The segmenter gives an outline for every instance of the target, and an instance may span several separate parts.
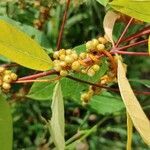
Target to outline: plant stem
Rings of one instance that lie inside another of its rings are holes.
[[[149,26],[144,29],[140,31],[139,32],[132,35],[128,37],[121,40],[120,42],[127,42],[139,37],[147,34],[150,34],[150,26]]]
[[[130,55],[135,56],[150,56],[150,54],[147,52],[134,52],[122,51],[118,51],[118,50],[113,53],[115,53],[123,55],[129,55],[132,56]]]
[[[109,52],[115,53],[113,52],[118,53],[118,51],[123,50],[125,50],[132,47],[139,46],[137,45],[148,43],[148,39],[147,39],[145,40],[144,40],[134,43],[124,46],[116,48],[114,48]]]
[[[119,47],[118,46],[123,38],[128,29],[134,18],[131,18],[125,28],[120,37],[115,45],[115,47]]]
[[[64,12],[63,18],[60,30],[57,42],[57,50],[59,50],[61,45],[63,32],[64,30],[65,22],[66,24],[67,15],[70,3],[71,0],[67,0],[66,4],[66,8]]]

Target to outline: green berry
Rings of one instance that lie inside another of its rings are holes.
[[[95,49],[96,47],[99,43],[100,42],[96,39],[93,39],[92,42],[92,49]]]
[[[55,64],[54,66],[54,70],[58,71],[58,72],[62,69],[60,65],[61,64]]]
[[[70,55],[72,56],[71,57],[75,60],[79,59],[78,58],[78,55],[75,53],[74,53]]]
[[[12,80],[14,81],[17,80],[17,75],[15,73],[11,73],[10,75]]]
[[[63,61],[63,59],[64,61],[66,56],[63,54],[59,56],[59,59]]]
[[[4,73],[5,75],[8,74],[10,75],[11,74],[11,70],[5,70]]]
[[[96,64],[92,66],[92,68],[95,72],[99,71],[100,67],[100,66]]]
[[[93,46],[92,41],[88,41],[86,44],[86,47],[87,51],[93,48]]]
[[[11,86],[9,83],[3,82],[2,87],[4,90],[8,90],[12,87]]]
[[[91,97],[90,97],[88,93],[82,93],[81,96],[81,101],[86,102],[84,103],[88,103]]]
[[[67,63],[71,63],[75,60],[70,56],[66,56],[65,58],[65,62]]]
[[[77,71],[81,70],[80,69],[80,63],[78,61],[74,61],[72,64],[72,67],[71,65],[72,70]]]
[[[58,51],[54,52],[53,57],[53,58],[58,59],[59,57],[59,52]]]
[[[3,73],[5,70],[5,68],[1,66],[0,67],[0,73]]]
[[[71,49],[67,49],[69,50],[66,50],[66,54],[68,55],[72,54],[72,50]]]
[[[68,75],[68,71],[64,70],[61,70],[60,73],[61,76],[67,76]]]
[[[11,76],[9,74],[5,74],[7,75],[4,75],[3,80],[3,82],[10,83],[12,80]]]
[[[66,67],[67,65],[68,64],[64,61],[61,61],[60,64],[61,67]]]
[[[87,71],[87,75],[91,77],[95,75],[95,72],[93,68],[91,68]]]
[[[84,52],[80,53],[79,57],[82,59],[85,59],[86,58],[86,54],[87,53]]]
[[[105,49],[105,45],[103,44],[98,44],[97,46],[97,50],[100,51],[104,50]]]
[[[99,37],[98,40],[100,43],[105,44],[108,42],[107,39],[103,37]]]

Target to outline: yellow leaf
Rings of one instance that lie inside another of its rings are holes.
[[[112,37],[113,29],[113,28],[117,19],[120,17],[118,14],[112,11],[108,11],[105,16],[104,19],[103,24],[106,36],[108,39],[113,45],[114,47],[113,35]]]
[[[150,55],[150,37],[149,35],[148,44],[148,49]]]
[[[118,59],[118,83],[121,95],[121,96],[126,107],[127,111],[128,112],[135,127],[145,142],[149,145],[150,145],[150,122],[142,109],[140,105],[140,104],[135,96],[129,83],[126,77],[125,69],[124,68],[122,63],[120,59]]]
[[[13,26],[2,20],[0,20],[0,54],[25,67],[37,70],[45,71],[50,69],[52,66],[52,62],[48,55],[46,53],[38,43],[37,43],[27,35],[24,33],[20,31]]]
[[[127,144],[126,148],[127,150],[131,150],[132,148],[132,138],[133,128],[133,124],[131,119],[127,111]]]
[[[147,22],[150,22],[150,1],[146,0],[148,1],[144,1],[130,0],[113,0],[113,1],[109,3],[111,7],[120,12],[130,16],[136,19]]]

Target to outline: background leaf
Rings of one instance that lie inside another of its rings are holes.
[[[106,6],[108,4],[109,0],[97,0],[97,3],[98,1],[101,5]]]
[[[136,82],[142,84],[147,87],[150,88],[150,80],[138,79],[129,79],[130,82]]]
[[[18,30],[13,26],[2,20],[0,20],[0,54],[5,56],[6,57],[19,64],[32,69],[44,71],[50,69],[52,65],[52,61],[51,60],[44,50],[33,40],[25,34],[22,32]]]
[[[139,20],[147,22],[150,22],[150,11],[149,7],[150,5],[150,1],[140,1],[124,0],[113,0],[113,1],[109,3],[111,7],[120,12],[127,15]]]
[[[65,124],[64,119],[64,105],[63,98],[62,94],[61,87],[60,83],[58,82],[55,87],[54,90],[53,95],[51,108],[52,110],[52,117],[50,121],[50,131],[52,138],[53,141],[55,145],[58,150],[64,150],[65,146],[64,131]]]
[[[148,49],[150,55],[150,37],[149,35],[148,44]]]
[[[89,105],[91,106],[88,106],[98,113],[103,115],[110,114],[111,114],[118,111],[122,110],[124,107],[124,105],[120,97],[116,96],[113,95],[107,92],[103,92],[105,93],[102,93],[98,95],[96,95],[92,97],[90,102]]]
[[[0,149],[3,150],[12,150],[12,146],[13,134],[12,116],[11,115],[10,108],[5,98],[1,95],[0,96]]]
[[[126,76],[125,70],[121,61],[118,58],[118,83],[121,95],[121,96],[126,107],[127,111],[129,114],[135,127],[140,134],[144,141],[149,145],[150,145],[150,135],[149,137],[150,129],[150,123],[147,117],[141,107],[140,104],[135,96],[127,79]]]

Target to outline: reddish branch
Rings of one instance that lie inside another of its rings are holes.
[[[66,23],[67,15],[70,3],[71,0],[67,0],[66,4],[66,8],[64,13],[62,22],[59,34],[57,42],[57,50],[61,49],[60,48],[61,43],[62,41],[62,37],[64,29],[65,23]]]

